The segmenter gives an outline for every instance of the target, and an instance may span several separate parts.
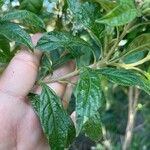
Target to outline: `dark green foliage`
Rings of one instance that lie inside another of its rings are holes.
[[[138,150],[149,150],[150,146],[149,142],[150,114],[149,110],[150,90],[150,32],[149,28],[150,24],[150,0],[144,0],[139,2],[132,0],[64,0],[60,1],[56,0],[50,0],[46,2],[42,0],[19,0],[19,6],[14,6],[10,4],[15,1],[11,0],[9,4],[1,0],[0,3],[0,72],[1,74],[11,59],[23,45],[31,51],[38,50],[43,52],[37,78],[37,83],[42,85],[42,93],[39,95],[29,94],[32,104],[40,119],[43,130],[52,150],[63,150],[68,147],[73,143],[80,141],[81,133],[97,143],[95,150],[107,149],[118,150],[122,149],[125,137],[129,114],[131,108],[128,107],[131,101],[135,102],[136,90],[138,88],[138,96],[136,106],[133,108],[136,112],[134,117],[135,123],[132,131],[134,140],[130,139],[129,149]],[[69,83],[75,86],[71,98],[66,101],[73,103],[68,106],[69,114],[63,107],[60,98],[45,84],[55,81],[64,84]],[[48,75],[52,76],[54,71],[70,61],[74,62],[75,71],[60,77],[52,79],[47,77]],[[43,35],[34,47],[30,35],[41,31]],[[69,115],[76,110],[75,128]],[[73,76],[78,76],[78,81],[75,83],[69,80]],[[79,150],[85,148],[76,144],[71,146]],[[129,93],[133,89],[132,99]],[[75,137],[79,135],[79,139],[77,138],[75,142]]]

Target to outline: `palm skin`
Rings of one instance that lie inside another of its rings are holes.
[[[42,54],[39,52],[32,54],[24,50],[19,52],[12,60],[0,78],[0,150],[48,150],[49,148],[47,141],[43,133],[39,120],[30,103],[28,99],[27,100],[27,95],[33,88],[36,79],[40,58]],[[55,83],[48,85],[62,98],[66,90],[66,86],[59,83]],[[72,70],[72,65],[71,67],[67,65],[55,71],[54,75],[61,74],[66,74]],[[37,41],[41,36],[41,34],[37,34],[32,37],[34,45]],[[34,92],[40,93],[40,87],[34,88]]]

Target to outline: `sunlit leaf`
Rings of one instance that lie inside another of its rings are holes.
[[[117,26],[124,25],[130,22],[138,16],[138,12],[136,8],[133,8],[128,5],[119,5],[110,12],[103,17],[99,19],[96,20],[97,24],[98,23],[106,24],[112,26]]]

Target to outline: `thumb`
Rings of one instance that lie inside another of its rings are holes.
[[[8,94],[15,96],[23,97],[26,96],[34,84],[34,83],[36,79],[38,68],[40,57],[40,55],[34,54],[32,54],[26,51],[21,51],[13,58],[8,66],[2,75],[0,79],[0,90]]]
[[[34,54],[24,50],[16,54],[2,75],[0,79],[0,91],[16,97],[24,97],[28,94],[30,90],[33,86],[36,79],[38,68],[40,60],[42,53],[37,51]],[[39,36],[39,39],[41,35],[35,35],[31,38],[34,40],[34,36],[35,37]],[[35,41],[32,42],[35,43]]]

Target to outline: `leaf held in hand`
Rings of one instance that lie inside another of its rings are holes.
[[[33,100],[31,99],[32,104],[36,111],[40,119],[43,130],[47,138],[49,143],[52,150],[62,150],[67,147],[71,144],[75,137],[75,129],[72,121],[70,117],[64,109],[61,103],[61,101],[59,97],[45,84],[43,84],[42,87],[42,92],[40,96],[35,100],[35,97]]]

